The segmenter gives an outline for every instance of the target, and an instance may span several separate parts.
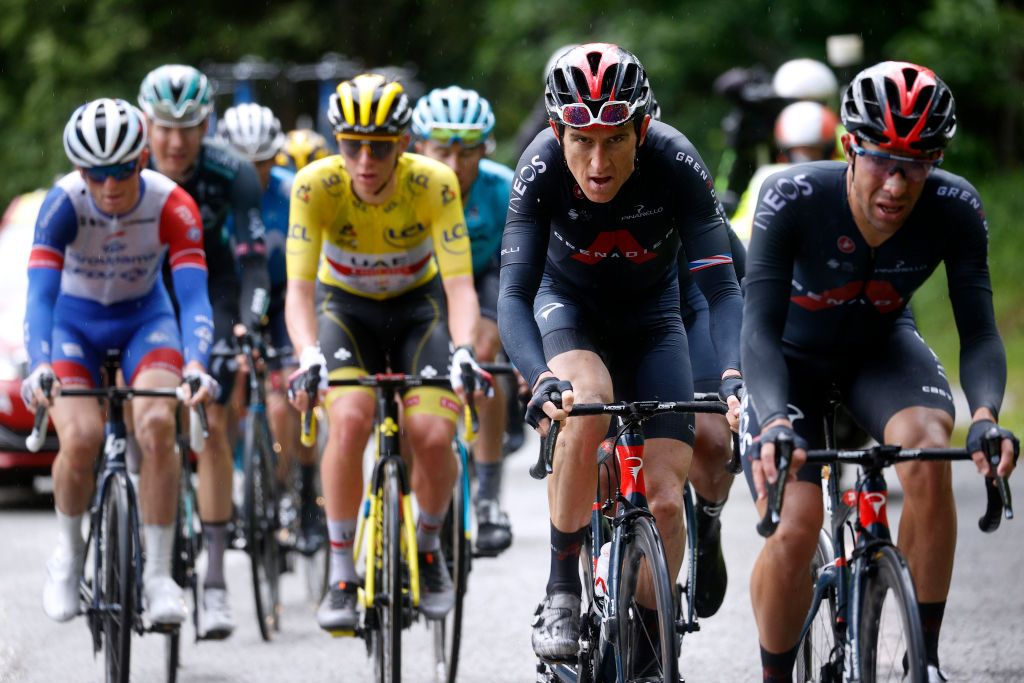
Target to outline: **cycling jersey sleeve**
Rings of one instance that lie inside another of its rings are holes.
[[[207,289],[207,266],[203,244],[203,232],[199,210],[194,200],[182,188],[177,187],[170,194],[163,208],[160,219],[160,240],[168,246],[168,262],[171,270],[174,289],[179,306],[179,322],[183,336],[184,356],[186,363],[194,360],[208,368],[209,354],[213,338],[212,310]]]
[[[728,233],[731,253],[737,280],[742,286],[746,271],[747,250],[730,223],[728,227]]]
[[[987,228],[982,207],[976,190],[967,184],[974,197],[976,208],[962,198],[950,201],[951,222],[955,222],[957,236],[947,241],[948,248],[944,258],[946,268],[949,294],[960,339],[960,380],[972,414],[980,407],[987,407],[997,416],[1005,390],[1007,370],[1005,350],[995,322],[987,254]]]
[[[473,274],[470,241],[464,218],[463,208],[458,180],[453,171],[442,166],[437,169],[436,181],[440,187],[429,188],[427,192],[434,215],[431,221],[431,226],[434,250],[441,279]]]
[[[539,174],[530,160],[546,157],[550,162],[552,156],[544,138],[538,138],[524,153],[519,163],[520,172],[513,182],[502,242],[498,305],[498,319],[501,341],[516,368],[526,377],[531,388],[535,385],[540,374],[548,370],[539,329],[533,317],[532,307],[544,270],[550,233],[550,210],[542,188],[549,182],[555,182],[557,173]],[[549,169],[561,169],[560,159],[558,164],[544,162]],[[531,178],[527,183],[523,178]]]
[[[77,216],[70,199],[63,189],[54,186],[47,194],[38,214],[28,266],[28,285],[25,327],[25,340],[31,366],[50,362],[53,318],[53,309],[59,294],[66,246],[74,241],[77,231]]]
[[[741,340],[741,360],[747,389],[762,426],[775,419],[787,417],[788,371],[783,351],[782,338],[788,311],[797,236],[791,211],[795,203],[791,202],[778,211],[759,221],[753,230],[748,254]]]
[[[289,211],[289,228],[286,243],[286,262],[287,276],[289,280],[316,281],[322,244],[322,231],[325,224],[325,213],[328,207],[326,193],[322,190],[315,174],[316,165],[311,165],[299,170],[293,183]]]
[[[241,321],[250,330],[258,330],[264,321],[269,305],[270,288],[266,254],[265,231],[260,212],[260,202],[261,192],[259,178],[253,165],[247,162],[241,164],[232,184],[231,198],[236,246],[236,256],[241,274]]]

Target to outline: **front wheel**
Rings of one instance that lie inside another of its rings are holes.
[[[863,583],[859,627],[859,659],[862,670],[862,680],[868,683],[887,681],[907,681],[911,683],[928,683],[925,645],[914,585],[905,559],[892,546],[884,546],[872,554]]]
[[[280,598],[279,589],[280,554],[277,537],[278,519],[273,460],[268,429],[265,420],[257,419],[257,414],[251,413],[246,419],[245,438],[245,487],[243,507],[246,531],[246,549],[250,556],[256,613],[261,635],[264,640],[270,640],[272,632],[279,629]]]
[[[799,645],[794,671],[794,682],[799,683],[838,683],[841,679],[841,658],[837,657],[835,626],[836,610],[836,588],[834,574],[826,573],[835,571],[834,566],[829,566],[833,559],[833,549],[830,535],[823,528],[819,533],[818,544],[810,567],[815,596],[821,596],[816,604],[812,604],[813,616],[805,635]]]
[[[371,649],[375,663],[376,680],[380,683],[399,683],[401,679],[401,633],[403,624],[404,600],[402,579],[401,524],[401,514],[402,496],[399,473],[394,470],[398,465],[394,462],[387,462],[383,475],[383,493],[381,511],[380,555],[373,560],[378,574],[373,608],[377,616],[376,628],[372,634]]]
[[[468,516],[469,487],[464,469],[460,463],[451,502],[441,532],[442,551],[454,586],[455,603],[450,613],[442,620],[434,620],[429,622],[433,631],[435,662],[435,679],[440,683],[454,683],[456,679],[461,641],[464,599],[466,593],[471,557],[471,547],[467,524]],[[466,462],[467,457],[463,450],[461,462]],[[460,450],[466,448],[459,443]]]
[[[666,561],[662,542],[652,519],[640,517],[634,520],[626,534],[622,562],[618,597],[618,645],[624,681],[655,681],[673,683],[678,682],[675,622],[676,603]],[[640,605],[638,595],[653,595],[655,605],[651,609]]]
[[[105,680],[109,683],[125,683],[129,682],[131,635],[135,612],[135,580],[134,553],[131,520],[126,478],[115,475],[108,480],[108,488],[103,502],[99,542],[103,565],[98,580],[98,602],[100,606],[100,621],[103,633],[105,653]]]

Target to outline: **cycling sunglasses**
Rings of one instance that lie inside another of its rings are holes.
[[[432,128],[428,136],[431,141],[446,147],[458,142],[465,148],[469,148],[478,146],[486,141],[486,137],[483,130],[479,128],[461,127],[457,124],[451,124],[444,127],[436,127]]]
[[[112,178],[116,181],[123,181],[131,177],[136,171],[139,162],[138,158],[131,161],[117,164],[87,168],[83,169],[86,175],[92,182],[99,183],[105,182],[107,178]]]
[[[864,160],[863,165],[868,173],[879,178],[886,178],[901,169],[906,179],[911,182],[920,182],[926,179],[935,168],[942,164],[943,158],[931,159],[924,159],[900,156],[861,147],[851,140],[850,147],[853,153]]]
[[[386,138],[346,137],[338,136],[339,150],[346,158],[354,159],[358,157],[363,146],[368,146],[371,158],[378,160],[386,159],[394,151],[399,139],[398,137]]]
[[[610,100],[602,104],[596,117],[592,114],[591,109],[584,103],[574,103],[563,105],[558,110],[561,121],[566,125],[576,128],[582,128],[594,125],[617,126],[625,123],[631,119],[635,111],[635,106],[623,101]]]

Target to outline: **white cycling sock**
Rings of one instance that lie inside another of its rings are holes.
[[[143,576],[144,584],[152,579],[162,577],[170,577],[171,559],[173,548],[175,529],[174,525],[160,525],[144,524],[143,531],[145,554],[145,560]]]
[[[420,510],[416,528],[417,545],[419,552],[437,551],[440,547],[440,532],[444,523],[445,513],[438,515],[434,515]]]
[[[348,583],[358,581],[358,576],[354,567],[353,546],[358,521],[354,519],[334,520],[328,519],[327,523],[330,542],[330,572],[329,581],[331,585],[336,585],[342,582]]]
[[[58,522],[58,529],[59,533],[58,540],[59,546],[71,556],[77,556],[83,554],[85,543],[82,533],[82,526],[83,514],[75,515],[66,515],[59,510],[55,508],[56,515]]]

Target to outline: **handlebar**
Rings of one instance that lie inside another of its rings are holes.
[[[476,410],[474,394],[478,384],[476,374],[468,362],[462,362],[460,369],[461,380],[465,391],[466,411],[466,429],[467,441],[473,441],[479,430],[479,418]],[[515,373],[515,369],[511,364],[503,363],[480,363],[481,369],[493,376],[503,374],[511,375]]]
[[[34,423],[32,431],[26,439],[26,446],[29,451],[34,453],[38,452],[45,440],[48,423],[48,404],[43,404],[37,408],[34,419]],[[49,399],[52,391],[53,380],[53,376],[45,376],[41,378],[41,388],[46,398]]]

